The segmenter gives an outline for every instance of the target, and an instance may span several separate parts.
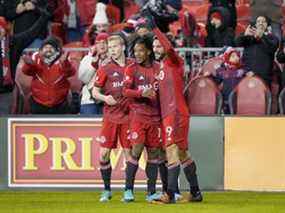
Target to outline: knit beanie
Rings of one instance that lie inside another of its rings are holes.
[[[104,41],[106,41],[109,36],[109,34],[105,33],[99,33],[96,37],[95,42]]]
[[[226,65],[235,66],[240,66],[240,62],[241,64],[240,59],[238,63],[234,63],[230,62],[230,58],[232,53],[236,53],[240,58],[240,53],[232,47],[228,47],[223,54],[223,58],[224,62]]]
[[[109,22],[106,12],[106,8],[107,6],[103,3],[97,3],[96,6],[96,13],[93,20],[93,25],[100,24],[109,24]]]
[[[48,38],[44,40],[40,48],[41,50],[45,45],[49,45],[48,44],[52,46],[57,50],[55,51],[61,52],[62,48],[62,46],[61,42],[57,37],[53,36],[49,36]]]
[[[211,14],[211,20],[214,18],[221,20],[222,20],[222,16],[221,13],[217,12],[215,12]]]
[[[182,1],[180,0],[165,0],[165,4],[168,5],[169,5],[175,9],[178,10],[178,11],[182,9]]]

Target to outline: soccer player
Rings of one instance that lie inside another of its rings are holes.
[[[97,140],[100,142],[100,169],[104,185],[104,190],[101,195],[100,201],[105,202],[110,200],[112,195],[110,184],[112,168],[110,162],[110,156],[111,150],[117,147],[118,139],[124,151],[125,158],[127,159],[130,151],[130,143],[128,139],[129,120],[128,111],[129,99],[123,96],[122,93],[124,74],[124,70],[127,65],[131,64],[131,60],[126,58],[124,53],[125,49],[125,43],[123,39],[120,35],[112,35],[107,39],[108,45],[108,51],[112,61],[106,65],[99,68],[96,74],[95,85],[93,89],[93,97],[104,102],[103,117],[103,124],[100,135]],[[104,94],[100,91],[103,90]]]
[[[202,201],[202,195],[199,188],[198,179],[196,173],[196,164],[188,153],[188,144],[189,112],[183,93],[184,80],[183,82],[184,67],[183,60],[178,55],[168,40],[155,25],[154,21],[150,18],[150,23],[157,38],[154,41],[153,46],[156,57],[160,59],[160,72],[158,76],[159,84],[159,91],[161,112],[163,131],[163,139],[166,150],[168,165],[168,183],[167,194],[161,197],[161,201],[165,203],[175,203],[175,193],[180,171],[180,163],[182,166],[186,177],[190,186],[190,190],[189,201]]]
[[[135,177],[138,167],[138,162],[143,151],[144,147],[146,147],[148,157],[146,166],[147,186],[148,194],[146,200],[151,201],[158,198],[155,188],[158,170],[158,159],[160,139],[159,137],[160,119],[160,109],[157,91],[158,87],[156,78],[155,77],[159,71],[159,65],[154,60],[152,45],[152,40],[147,36],[139,37],[134,41],[134,49],[135,62],[126,68],[125,75],[123,93],[126,97],[133,98],[130,108],[130,138],[132,146],[131,155],[127,162],[126,173],[126,184],[123,199],[126,202],[134,201],[133,189],[134,185]]]

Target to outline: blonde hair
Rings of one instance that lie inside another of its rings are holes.
[[[125,41],[124,40],[121,36],[117,35],[112,35],[108,37],[107,41],[108,43],[112,41],[119,40],[121,44],[121,45],[125,45]]]

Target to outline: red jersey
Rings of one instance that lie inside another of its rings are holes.
[[[159,94],[160,98],[161,114],[162,118],[163,118],[174,113],[178,113],[184,116],[189,116],[189,112],[183,92],[184,86],[183,73],[184,75],[184,65],[183,60],[175,51],[170,43],[164,35],[157,28],[153,30],[167,54],[166,58],[161,62],[159,76],[158,74],[159,86]]]
[[[119,66],[116,62],[112,61],[106,65],[99,68],[96,74],[95,86],[104,89],[104,95],[112,95],[114,99],[118,102],[117,104],[112,106],[104,104],[104,117],[113,122],[120,124],[128,122],[129,104],[129,99],[123,96],[122,94],[124,75],[124,71],[125,67]],[[131,64],[131,60],[127,59],[126,66]]]
[[[136,63],[134,63],[126,68],[125,73],[124,86],[123,93],[126,97],[133,98],[132,104],[130,106],[130,111],[131,109],[130,115],[134,118],[138,119],[143,122],[155,123],[160,121],[160,107],[158,94],[152,99],[142,97],[142,93],[145,88],[153,88],[158,93],[158,82],[156,78],[159,70],[159,64],[155,63],[150,67],[144,67]]]

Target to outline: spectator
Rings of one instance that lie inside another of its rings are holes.
[[[9,39],[7,35],[8,35],[8,24],[4,18],[2,17],[0,17],[0,53],[1,51],[0,60],[0,93],[10,91],[13,85],[13,81],[12,81],[9,56]]]
[[[245,74],[249,75],[253,75],[253,73],[252,72],[248,72],[242,68],[241,58],[240,57],[240,53],[232,47],[228,47],[224,53],[222,59],[223,57],[223,62],[221,66],[217,69],[215,73],[212,74],[213,77],[218,84],[221,84],[222,89],[223,101],[223,110],[224,114],[230,114],[230,111],[228,102],[228,98],[231,92],[244,76]],[[206,72],[204,76],[207,76],[211,74]]]
[[[205,32],[203,32],[203,30],[200,25],[198,25],[194,16],[194,15],[187,11],[180,13],[180,20],[182,28],[182,33],[184,42],[184,46],[191,47],[204,47],[205,45]]]
[[[2,38],[3,46],[2,52],[6,59],[4,63],[9,69],[13,80],[15,78],[15,74],[17,65],[23,50],[28,44],[32,42],[37,35],[41,32],[42,28],[47,21],[50,17],[50,14],[44,9],[38,8],[38,6],[35,10],[40,16],[40,17],[31,27],[20,33],[15,33],[11,36],[9,32],[8,25],[9,24],[4,24],[4,31],[5,37]]]
[[[282,32],[281,27],[283,15],[282,14],[282,0],[250,0],[250,4],[251,14],[254,19],[255,19],[259,16],[263,16],[267,17],[271,20],[271,24],[272,32],[281,42],[282,38]]]
[[[5,17],[4,3],[4,0],[0,0],[0,17]]]
[[[9,21],[13,22],[13,28],[12,30],[14,34],[18,34],[24,32],[28,29],[32,27],[35,22],[39,19],[40,15],[35,9],[38,8],[45,8],[49,11],[48,12],[52,14],[52,8],[48,7],[48,1],[46,0],[11,0],[7,0],[4,4],[7,9],[6,12],[6,16]],[[48,20],[47,20],[39,27],[41,27],[41,31],[36,35],[34,35],[33,40],[24,47],[38,48],[41,44],[48,34],[48,30],[47,28],[48,24]]]
[[[210,11],[212,8],[219,7],[223,7],[229,10],[230,15],[229,26],[230,27],[235,30],[237,23],[237,12],[235,4],[236,4],[236,0],[209,0],[211,4],[210,9],[209,7]]]
[[[255,74],[262,78],[265,82],[270,88],[272,77],[272,71],[274,59],[274,54],[278,47],[278,38],[271,33],[269,28],[270,24],[267,18],[263,16],[259,16],[256,20],[254,25],[248,26],[244,34],[240,35],[236,40],[236,44],[240,47],[244,47],[244,51],[242,59],[244,65],[247,70],[251,71]]]
[[[206,43],[206,47],[216,47],[231,46],[235,46],[234,43],[234,39],[235,35],[234,31],[229,25],[229,20],[230,16],[229,15],[229,11],[225,8],[220,7],[216,7],[209,11],[209,19],[208,19],[206,27],[207,31]]]
[[[277,61],[281,64],[285,64],[285,59],[284,44],[282,41],[281,44],[278,50],[276,57]],[[281,80],[280,78],[281,82],[280,82],[281,84],[281,89],[285,87],[285,73],[284,66],[282,71],[281,72],[281,76],[280,74]]]
[[[107,43],[108,33],[99,33],[96,38],[95,44],[90,50],[88,54],[82,60],[79,67],[78,76],[79,78],[84,84],[82,91],[80,114],[102,114],[102,104],[97,102],[92,97],[91,90],[93,87],[95,79],[95,75],[98,68],[103,65],[107,64],[109,62],[109,58],[107,55],[108,48],[107,47]]]
[[[43,43],[38,52],[33,55],[33,58],[26,56],[23,57],[25,63],[22,70],[25,74],[33,77],[31,84],[31,114],[65,114],[69,112],[68,102],[67,98],[69,93],[70,85],[68,78],[75,74],[75,70],[72,66],[68,59],[68,54],[66,53],[62,55],[62,47],[60,41],[55,37],[48,37]]]
[[[96,4],[96,13],[93,19],[92,23],[87,30],[83,38],[83,39],[84,46],[89,46],[94,44],[94,39],[95,39],[97,34],[99,33],[106,32],[104,33],[109,32],[110,23],[106,12],[107,5],[101,2],[100,2]]]

